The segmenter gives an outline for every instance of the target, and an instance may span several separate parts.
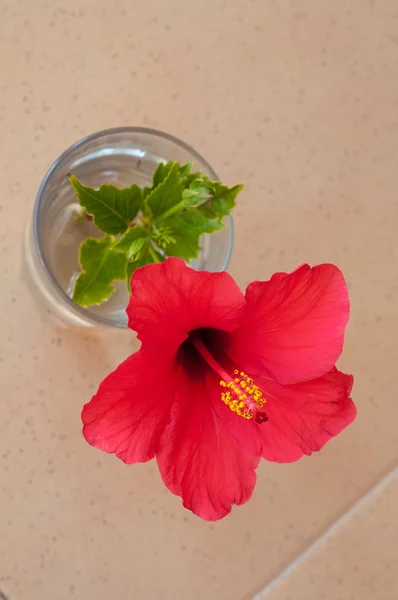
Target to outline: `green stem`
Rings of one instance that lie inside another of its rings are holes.
[[[156,218],[156,222],[162,221],[163,220],[169,217],[178,212],[184,208],[185,208],[185,201],[181,201],[175,205]]]
[[[149,245],[149,247],[148,252],[151,257],[153,261],[154,262],[159,263],[160,261],[160,260],[152,246],[153,245]]]

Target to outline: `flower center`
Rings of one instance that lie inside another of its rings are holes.
[[[234,412],[239,416],[249,420],[253,418],[257,424],[265,423],[268,419],[267,413],[261,410],[266,402],[266,399],[259,388],[249,376],[242,371],[234,370],[233,375],[229,375],[227,371],[218,363],[199,336],[194,335],[191,339],[193,345],[206,362],[221,378],[220,383],[222,390],[220,395],[223,402]]]

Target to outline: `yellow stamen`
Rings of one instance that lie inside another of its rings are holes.
[[[254,384],[253,380],[242,371],[235,369],[232,378],[226,370],[218,363],[204,343],[200,336],[192,336],[191,341],[196,349],[212,370],[221,377],[220,386],[225,389],[221,393],[221,399],[232,411],[246,419],[252,419],[259,424],[265,423],[268,419],[267,413],[261,410],[266,401],[257,385]]]
[[[229,407],[231,411],[248,420],[253,418],[256,414],[264,405],[266,401],[261,391],[258,387],[248,375],[242,371],[234,370],[235,379],[227,382],[223,380],[220,381],[220,386],[227,389],[221,392],[221,400]]]

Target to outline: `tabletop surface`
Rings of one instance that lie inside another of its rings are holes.
[[[397,392],[398,186],[398,8],[396,0],[351,0],[341,3],[324,0],[153,0],[68,0],[0,0],[0,179],[2,183],[0,243],[1,267],[0,324],[0,590],[10,600],[120,599],[175,600],[249,600],[255,597],[276,600],[361,600],[398,598],[398,583],[393,570],[398,514],[387,507],[397,505]],[[300,263],[334,262],[343,269],[349,285],[353,309],[340,368],[355,375],[354,399],[359,411],[357,421],[316,455],[286,466],[262,462],[252,500],[218,523],[205,523],[182,508],[180,500],[164,489],[154,462],[130,467],[89,447],[81,436],[80,411],[103,377],[137,346],[133,334],[76,332],[56,326],[37,306],[23,277],[23,239],[38,187],[49,165],[64,149],[83,136],[105,128],[126,125],[151,126],[175,135],[199,150],[226,183],[247,182],[234,216],[236,237],[230,271],[242,288],[252,279],[266,279],[276,270],[292,271]]]

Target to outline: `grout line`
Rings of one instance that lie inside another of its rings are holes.
[[[332,534],[343,524],[350,519],[357,509],[362,507],[374,493],[379,491],[391,483],[398,473],[398,467],[395,467],[386,474],[363,495],[346,511],[339,517],[315,540],[303,551],[295,558],[275,577],[262,588],[259,593],[254,596],[252,600],[265,600],[265,595],[270,591],[278,584],[285,579],[302,564],[309,555],[315,550]]]

